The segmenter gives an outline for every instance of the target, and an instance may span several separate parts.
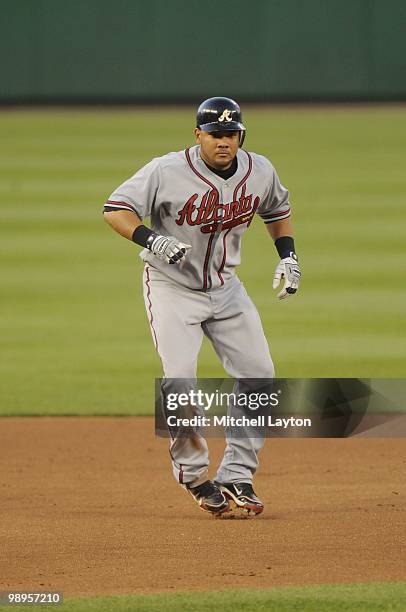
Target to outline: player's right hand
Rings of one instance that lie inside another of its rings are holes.
[[[171,236],[167,237],[167,236],[158,235],[151,244],[150,250],[157,258],[170,264],[178,264],[185,256],[188,250],[192,248],[191,245],[183,243]]]

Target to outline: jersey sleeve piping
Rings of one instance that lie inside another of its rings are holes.
[[[120,201],[107,200],[104,206],[104,211],[109,212],[107,211],[116,210],[129,210],[132,212],[136,212],[136,210],[134,206],[133,205],[126,202]]]
[[[279,211],[275,213],[259,213],[261,217],[265,224],[269,224],[274,222],[277,221],[289,218],[291,215],[291,211],[290,206],[287,210],[283,211]]]

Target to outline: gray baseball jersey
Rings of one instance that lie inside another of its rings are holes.
[[[151,228],[158,234],[173,236],[193,247],[179,265],[168,265],[145,248],[141,253],[141,258],[180,284],[193,290],[206,291],[222,286],[232,276],[240,262],[240,248],[242,236],[249,226],[255,214],[259,214],[266,224],[290,217],[289,192],[281,183],[271,162],[263,156],[240,149],[237,154],[238,168],[232,177],[224,179],[212,172],[200,157],[200,145],[185,150],[170,153],[152,160],[116,189],[110,196],[106,204],[109,209],[125,209],[136,212],[141,219],[151,217]]]

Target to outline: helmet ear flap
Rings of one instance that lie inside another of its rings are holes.
[[[239,147],[242,147],[243,144],[245,139],[245,130],[241,130],[240,133]]]

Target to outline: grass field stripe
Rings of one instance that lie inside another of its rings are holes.
[[[144,381],[155,376],[157,364],[149,333],[142,332],[147,312],[143,299],[128,304],[128,291],[135,294],[145,270],[136,246],[111,236],[100,214],[113,186],[135,167],[143,167],[152,148],[157,154],[177,147],[183,154],[186,144],[181,136],[175,143],[168,121],[179,130],[190,122],[190,109],[112,110],[28,109],[23,112],[10,109],[0,115],[0,129],[4,142],[0,156],[7,175],[0,188],[4,202],[2,217],[2,338],[3,346],[1,415],[153,414],[153,388]],[[316,107],[309,105],[294,114],[291,109],[266,106],[250,111],[250,143],[254,151],[279,151],[275,161],[293,190],[295,232],[306,261],[306,290],[299,291],[289,305],[289,326],[284,309],[272,303],[265,281],[270,272],[269,234],[254,222],[243,238],[243,257],[237,273],[249,284],[252,299],[260,306],[264,328],[277,352],[279,376],[328,377],[403,378],[405,374],[406,344],[400,326],[406,307],[406,288],[396,261],[403,267],[405,214],[406,110],[400,105]],[[223,368],[204,344],[199,357],[201,372],[223,376]],[[141,368],[109,368],[108,360],[131,364],[142,354]],[[369,262],[360,279],[352,259],[366,256]],[[106,327],[106,315],[111,312],[119,312],[121,327]],[[392,211],[382,228],[382,208],[389,197]],[[323,268],[315,236],[324,236]],[[128,333],[135,334],[136,342],[130,342]],[[136,401],[129,390],[137,387]],[[107,129],[110,147],[104,147]],[[55,193],[64,194],[55,203]],[[227,239],[227,259],[231,240]],[[134,148],[134,130],[138,139]],[[306,347],[306,359],[300,347]],[[126,197],[126,204],[136,204]]]
[[[242,612],[260,610],[267,610],[279,612],[297,612],[302,609],[308,612],[364,612],[368,610],[398,612],[404,612],[404,603],[406,595],[406,581],[372,582],[344,584],[318,584],[314,586],[298,586],[263,588],[240,588],[197,591],[160,592],[146,595],[123,595],[71,598],[65,599],[62,609],[67,612],[127,612],[134,609],[143,612],[163,610],[167,612],[178,612],[182,610],[192,610],[196,612],[208,612],[212,610],[221,610],[221,612]]]

